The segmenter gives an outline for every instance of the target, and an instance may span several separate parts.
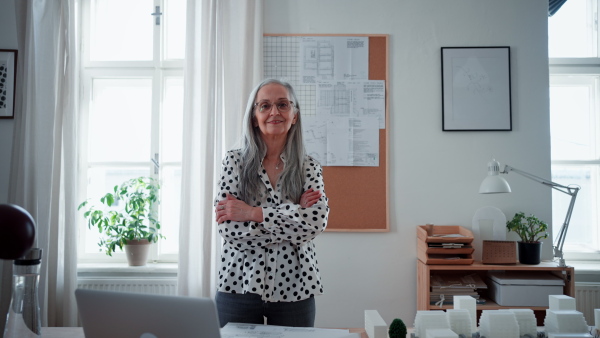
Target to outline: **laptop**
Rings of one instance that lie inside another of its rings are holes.
[[[181,338],[185,337],[220,338],[220,327],[214,302],[208,298],[157,295],[82,289],[77,289],[75,292],[80,318],[86,338]]]

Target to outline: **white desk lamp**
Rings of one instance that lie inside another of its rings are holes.
[[[500,164],[493,158],[488,164],[488,175],[483,181],[480,186],[479,193],[487,194],[496,193],[506,193],[511,192],[508,182],[498,174],[507,174],[510,172],[515,172],[523,176],[571,196],[570,202],[565,219],[555,243],[553,247],[554,257],[558,259],[559,266],[565,266],[565,262],[562,251],[578,191],[582,188],[578,186],[565,186],[536,176],[512,167],[508,165],[504,165],[504,170],[500,172]]]

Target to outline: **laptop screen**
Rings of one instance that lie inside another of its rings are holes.
[[[208,298],[157,295],[81,289],[77,289],[75,293],[80,317],[86,338],[162,338],[195,337],[220,338],[220,327],[214,302]]]

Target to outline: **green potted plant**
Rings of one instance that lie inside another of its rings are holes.
[[[524,212],[517,212],[512,219],[506,223],[508,230],[517,233],[522,241],[518,241],[519,262],[523,264],[539,264],[541,260],[541,252],[542,244],[541,240],[548,237],[548,224],[542,221],[533,215],[525,216]]]
[[[405,338],[407,334],[407,329],[405,323],[399,318],[395,318],[390,325],[388,331],[388,337],[391,338]]]
[[[114,186],[113,191],[106,194],[99,199],[102,205],[101,209],[93,205],[88,205],[89,200],[84,201],[78,206],[78,210],[84,209],[84,216],[90,229],[96,227],[102,236],[98,244],[110,257],[117,248],[125,249],[130,266],[146,265],[149,244],[156,243],[159,239],[165,237],[159,232],[160,224],[155,215],[155,206],[159,204],[159,193],[160,185],[155,179],[148,177],[138,177],[126,181],[119,185]]]

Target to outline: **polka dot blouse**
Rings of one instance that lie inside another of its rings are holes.
[[[304,162],[305,177],[304,192],[310,188],[321,191],[322,195],[319,201],[309,208],[302,208],[282,195],[280,184],[273,188],[263,167],[258,173],[264,186],[262,191],[257,193],[257,199],[249,204],[254,207],[259,205],[263,210],[263,222],[245,222],[227,221],[218,225],[220,234],[224,240],[219,273],[218,290],[222,292],[235,293],[253,293],[261,295],[264,301],[277,302],[288,302],[306,299],[323,293],[313,239],[326,228],[329,209],[325,193],[321,167],[312,157],[307,157]],[[224,160],[215,205],[221,200],[225,199],[227,193],[237,197],[239,186],[239,174],[241,170],[241,150],[228,151]]]

